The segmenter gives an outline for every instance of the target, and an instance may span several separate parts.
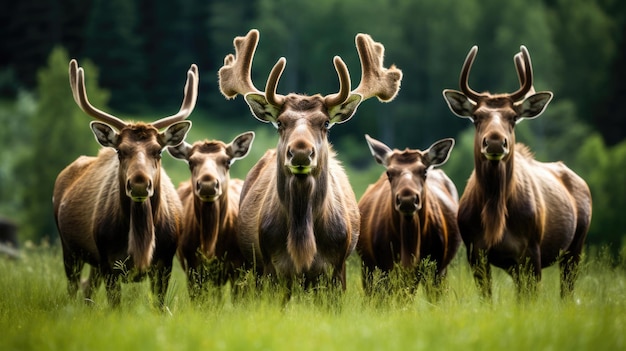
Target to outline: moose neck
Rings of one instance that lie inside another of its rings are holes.
[[[403,268],[410,268],[415,267],[416,263],[421,259],[420,254],[422,236],[422,232],[426,229],[428,220],[427,215],[429,211],[427,202],[426,189],[424,189],[422,195],[422,207],[412,215],[408,215],[402,214],[396,210],[393,210],[395,223],[400,223],[400,240],[401,244],[400,253],[400,262]]]
[[[288,225],[287,248],[295,266],[297,272],[301,272],[310,268],[317,252],[316,242],[314,232],[314,219],[318,211],[323,211],[326,198],[328,184],[328,151],[320,152],[317,169],[307,175],[294,175],[284,168],[280,156],[277,163],[277,187],[279,198],[288,216]]]
[[[128,239],[128,253],[131,257],[136,268],[140,271],[146,270],[151,263],[155,244],[156,246],[154,219],[159,209],[160,203],[160,196],[159,177],[155,179],[153,195],[148,199],[142,202],[136,202],[130,199],[124,192],[124,187],[121,186],[119,190],[121,209],[127,215],[129,228]]]
[[[216,245],[221,222],[223,223],[226,212],[226,207],[228,203],[227,191],[224,191],[222,195],[215,201],[209,202],[204,202],[194,195],[194,206],[195,216],[198,220],[198,224],[200,233],[200,246],[201,252],[208,256],[215,254]]]
[[[513,177],[514,171],[514,150],[512,145],[510,152],[504,159],[497,161],[491,161],[484,158],[480,152],[475,152],[475,168],[478,193],[480,194],[483,209],[481,213],[482,224],[485,232],[485,243],[489,247],[499,243],[502,239],[506,225],[507,209],[507,200],[510,196],[514,181]]]

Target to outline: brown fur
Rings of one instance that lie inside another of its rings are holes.
[[[239,210],[239,199],[243,181],[239,179],[230,179],[228,168],[224,167],[224,162],[228,157],[225,152],[226,144],[220,141],[195,142],[187,158],[193,158],[192,173],[191,179],[181,184],[177,190],[183,204],[183,227],[179,243],[178,256],[183,268],[187,274],[190,295],[194,298],[202,293],[206,281],[219,287],[229,281],[234,285],[237,276],[243,264],[243,258],[238,246],[236,230]],[[209,176],[213,179],[218,179],[222,192],[218,199],[211,202],[201,201],[200,197],[194,192],[194,185],[200,178]],[[209,170],[199,169],[203,164],[214,159],[214,169]]]
[[[535,290],[535,283],[541,279],[541,269],[558,261],[561,265],[561,296],[571,295],[583,244],[591,221],[591,196],[587,184],[561,162],[545,163],[536,161],[527,147],[515,143],[514,125],[518,107],[509,98],[507,103],[502,103],[500,96],[494,105],[488,96],[476,104],[474,115],[476,130],[474,146],[474,170],[469,179],[459,204],[458,223],[478,285],[486,297],[491,295],[489,264],[503,268],[513,275],[521,293],[523,281],[521,277],[527,273],[531,276],[530,290]],[[507,154],[499,161],[489,160],[484,156],[485,140],[506,141]]]
[[[125,193],[126,182],[123,169],[134,167],[133,154],[121,164],[115,151],[111,148],[102,148],[97,157],[81,156],[60,173],[55,183],[53,202],[55,217],[63,246],[64,263],[69,282],[69,290],[72,295],[77,291],[82,267],[85,261],[94,267],[85,294],[88,299],[93,289],[98,287],[101,278],[106,278],[108,299],[114,305],[119,303],[120,288],[118,280],[121,274],[126,278],[139,277],[148,271],[153,281],[153,286],[159,302],[163,303],[171,271],[172,261],[176,248],[176,238],[180,227],[181,205],[174,187],[157,160],[153,165],[153,195],[142,203],[132,201]],[[156,129],[139,123],[121,131],[122,144],[132,140],[132,150],[148,146],[146,150],[159,149]],[[155,152],[147,150],[145,159]]]
[[[350,76],[346,65],[338,55],[333,60],[340,82],[339,92],[335,94],[306,96],[298,94],[281,95],[275,91],[286,64],[286,58],[279,59],[270,73],[264,92],[259,91],[252,82],[250,74],[254,54],[259,38],[259,31],[253,29],[244,37],[235,37],[235,55],[227,55],[218,73],[220,90],[225,97],[234,98],[238,93],[243,95],[253,114],[259,121],[272,123],[278,130],[280,136],[276,150],[268,151],[246,177],[241,197],[239,229],[240,233],[240,247],[245,256],[256,267],[262,267],[265,275],[285,277],[288,284],[295,278],[304,276],[306,284],[315,283],[332,270],[332,282],[340,283],[345,290],[345,260],[355,247],[359,232],[359,213],[355,197],[344,170],[336,159],[327,139],[328,130],[332,125],[346,122],[351,118],[361,102],[375,96],[385,102],[392,100],[399,90],[402,74],[394,65],[388,69],[383,66],[384,47],[365,34],[357,34],[355,40],[362,68],[361,82],[355,90],[350,91]]]
[[[263,266],[266,274],[292,278],[302,274],[312,282],[332,268],[333,279],[345,286],[345,260],[355,247],[359,232],[359,216],[356,199],[345,173],[328,142],[323,124],[327,118],[320,96],[304,97],[289,94],[287,98],[287,103],[278,119],[283,127],[279,129],[281,136],[277,149],[268,151],[248,174],[245,181],[241,199],[239,228],[241,249],[248,260],[256,262],[257,267]],[[296,126],[303,122],[312,137],[305,139],[314,144],[318,164],[309,175],[294,175],[284,166],[288,143],[295,143],[290,136]],[[304,114],[300,111],[301,106],[316,107]],[[305,103],[301,103],[300,99],[310,99]]]
[[[384,172],[377,181],[369,186],[359,201],[359,207],[361,214],[361,232],[357,246],[357,250],[363,262],[362,271],[365,291],[369,294],[374,292],[373,276],[376,269],[388,274],[397,264],[412,273],[414,277],[420,274],[418,265],[421,260],[428,259],[436,263],[434,282],[437,285],[445,274],[447,266],[455,255],[461,242],[456,219],[458,196],[454,185],[442,170],[429,170],[426,179],[421,177],[426,167],[422,162],[422,153],[418,150],[407,149],[401,152],[394,149],[389,167],[398,173],[392,182]],[[410,215],[401,213],[394,207],[396,196],[408,192],[419,195],[421,208]],[[409,172],[413,178],[409,181],[400,176],[400,171]]]
[[[461,71],[459,84],[462,91],[444,90],[443,94],[451,111],[461,118],[468,118],[474,123],[476,130],[474,142],[474,169],[459,203],[458,222],[478,287],[484,296],[491,297],[491,281],[490,264],[505,269],[514,279],[519,295],[534,294],[543,268],[559,262],[561,270],[561,297],[572,295],[584,242],[590,225],[592,209],[591,195],[586,182],[560,162],[546,163],[536,161],[528,148],[520,144],[516,145],[514,127],[522,119],[539,117],[553,97],[551,91],[536,92],[533,85],[532,67],[528,50],[523,45],[514,57],[520,88],[511,94],[478,93],[469,87],[468,75],[479,47],[475,46],[469,52]]]

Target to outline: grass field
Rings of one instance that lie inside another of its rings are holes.
[[[315,302],[312,294],[299,292],[285,307],[280,304],[276,293],[266,292],[256,297],[233,302],[227,294],[220,303],[210,299],[195,303],[189,302],[183,273],[177,263],[167,297],[168,311],[163,312],[153,309],[147,283],[123,285],[122,304],[119,309],[109,309],[103,288],[90,304],[66,297],[66,279],[63,272],[60,248],[36,248],[23,249],[22,259],[16,261],[0,259],[0,350],[300,350],[595,350],[626,350],[626,267],[623,254],[620,262],[610,260],[608,254],[600,252],[587,253],[572,301],[561,301],[559,297],[558,270],[554,267],[545,269],[539,295],[534,301],[517,303],[511,279],[498,269],[494,270],[494,298],[491,304],[480,301],[462,251],[449,269],[447,291],[436,303],[429,302],[422,289],[410,300],[392,299],[374,302],[364,298],[360,283],[358,258],[354,255],[349,259],[348,286],[339,309],[326,308]]]

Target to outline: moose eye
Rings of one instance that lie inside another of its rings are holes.
[[[324,128],[327,129],[330,127],[330,120],[329,122],[328,120],[324,122]]]
[[[232,165],[232,161],[231,159],[227,159],[224,161],[224,165],[226,169],[230,169],[231,163]]]

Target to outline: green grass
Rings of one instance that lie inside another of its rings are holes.
[[[328,350],[604,350],[617,350],[626,348],[626,267],[623,260],[617,264],[604,252],[588,253],[572,301],[561,301],[559,297],[558,272],[556,267],[544,270],[539,296],[533,301],[517,303],[511,279],[500,270],[494,269],[494,298],[492,303],[482,302],[478,296],[463,254],[459,253],[449,270],[447,292],[436,302],[429,302],[422,289],[410,300],[394,299],[371,302],[363,296],[358,268],[358,258],[354,255],[349,259],[348,284],[340,309],[326,308],[315,302],[313,294],[300,292],[285,306],[280,305],[278,294],[270,290],[234,303],[227,294],[220,303],[208,299],[194,304],[188,299],[183,271],[176,264],[167,298],[168,312],[154,310],[147,283],[123,285],[121,306],[117,309],[109,309],[103,288],[99,291],[91,305],[67,298],[60,249],[54,248],[26,248],[20,261],[0,260],[0,350]]]

